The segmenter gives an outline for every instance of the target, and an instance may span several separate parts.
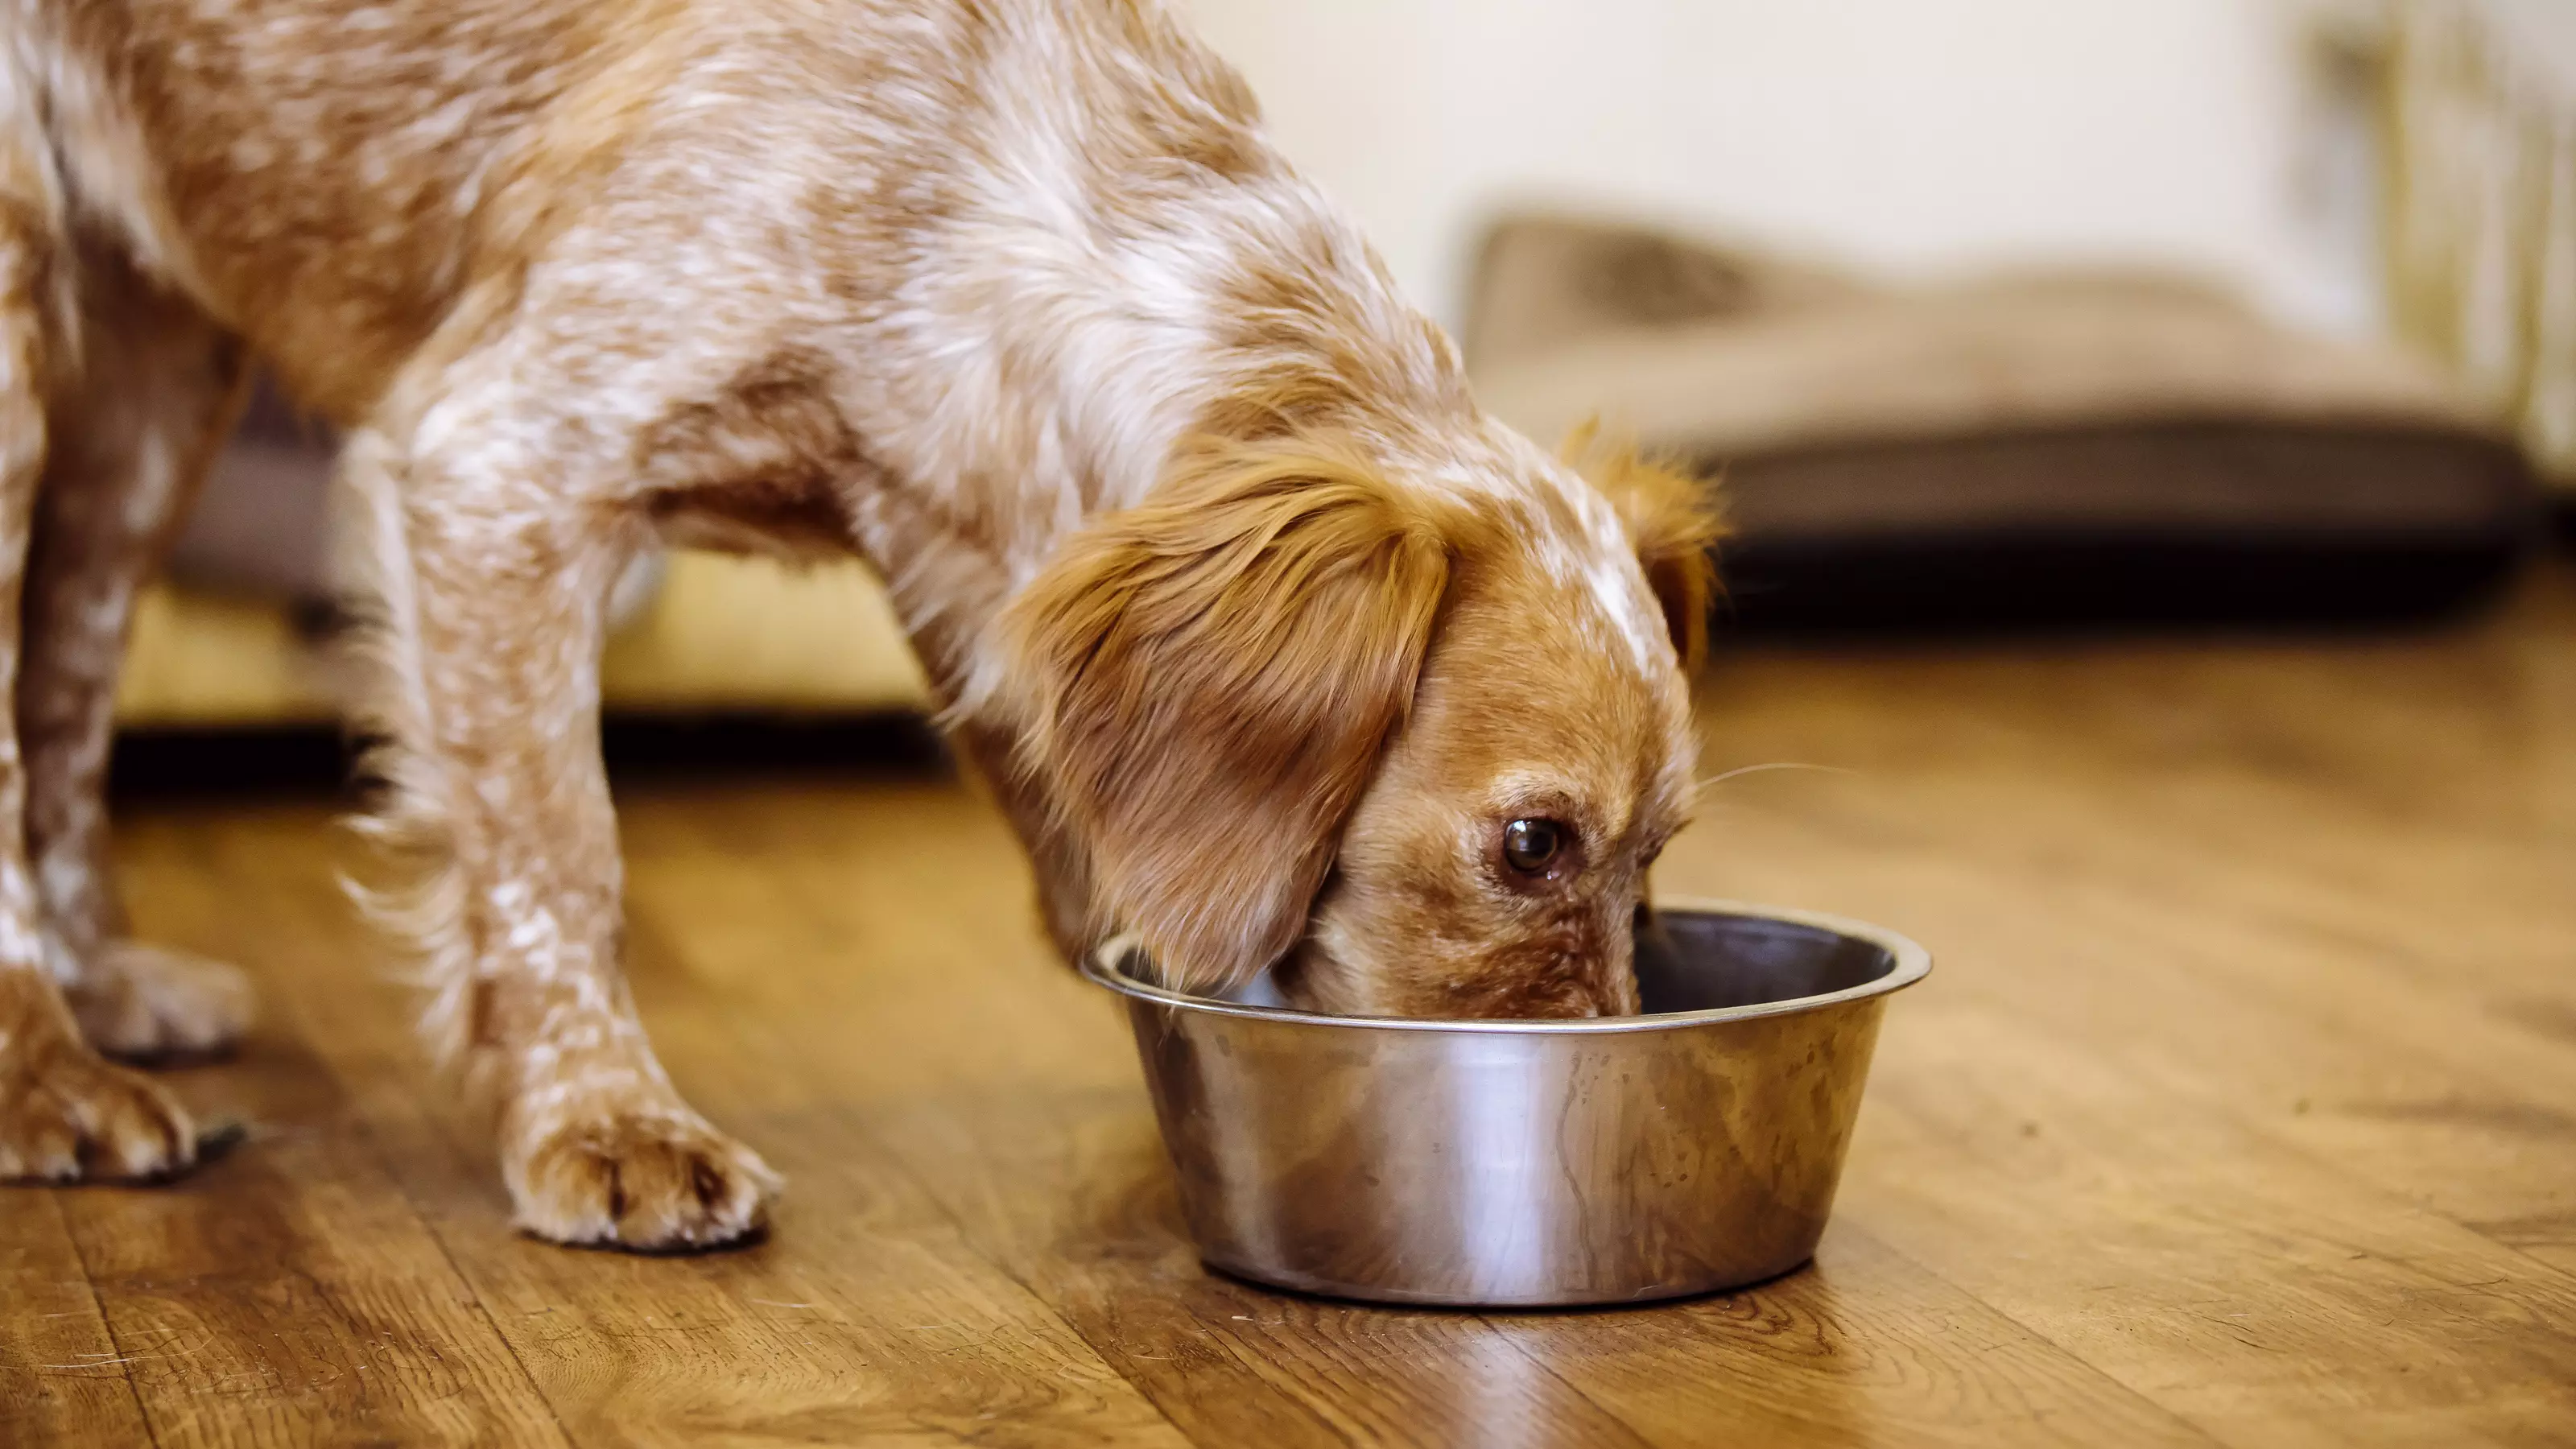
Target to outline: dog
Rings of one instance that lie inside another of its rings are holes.
[[[1069,959],[1132,932],[1173,986],[1221,990],[1272,966],[1288,1000],[1321,1011],[1411,1016],[1577,1016],[1637,1010],[1629,942],[1654,854],[1687,817],[1696,747],[1685,680],[1710,607],[1712,514],[1690,479],[1593,440],[1553,455],[1479,412],[1449,340],[1403,300],[1355,227],[1272,150],[1243,82],[1148,0],[4,0],[0,8],[0,643],[19,707],[0,737],[0,1176],[158,1178],[193,1164],[194,1126],[167,1091],[115,1059],[219,1047],[242,1031],[250,999],[239,971],[130,940],[113,886],[100,796],[117,662],[134,596],[259,365],[346,436],[340,465],[375,567],[373,733],[389,742],[374,833],[422,863],[417,888],[375,905],[419,949],[429,1040],[485,1094],[517,1223],[541,1239],[647,1250],[713,1247],[756,1232],[778,1183],[757,1155],[691,1110],[656,1061],[618,976],[621,870],[596,731],[604,601],[626,563],[657,540],[862,557],[883,576],[963,756],[990,785],[1034,861],[1046,929]]]

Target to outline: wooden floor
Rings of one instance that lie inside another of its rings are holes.
[[[1562,1444],[2576,1444],[2576,574],[2560,569],[2491,620],[2429,636],[2213,647],[2152,643],[1738,651],[1710,679],[1709,769],[1794,760],[1851,771],[1757,773],[1728,784],[1661,870],[1661,887],[1817,907],[1888,922],[1934,948],[1933,980],[1893,1004],[1836,1219],[1814,1267],[1748,1293],[1641,1311],[1491,1316],[1363,1309],[1270,1294],[1204,1274],[1184,1242],[1121,1020],[1045,957],[1003,827],[941,776],[645,784],[627,792],[634,980],[666,1062],[700,1106],[759,1146],[793,1181],[773,1239],[732,1255],[656,1260],[558,1250],[513,1237],[489,1159],[415,1062],[380,952],[342,903],[322,804],[161,805],[125,821],[130,887],[149,932],[251,965],[266,983],[269,1021],[239,1061],[180,1075],[193,1103],[255,1123],[249,1142],[184,1184],[156,1190],[0,1191],[0,1444]]]

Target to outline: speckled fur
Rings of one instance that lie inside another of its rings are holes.
[[[1133,929],[1179,983],[1218,985],[1292,952],[1309,1000],[1359,1009],[1558,1013],[1630,1009],[1621,924],[1653,847],[1681,822],[1692,758],[1681,665],[1702,555],[1657,540],[1706,540],[1697,504],[1631,459],[1605,455],[1600,487],[1477,411],[1447,339],[1401,300],[1352,226],[1269,149],[1240,80],[1143,0],[0,0],[0,578],[19,579],[40,483],[73,548],[33,575],[53,661],[22,670],[27,759],[0,738],[0,846],[0,891],[0,1174],[175,1170],[188,1161],[188,1123],[166,1096],[79,1043],[75,1013],[99,1046],[207,1044],[239,1026],[233,977],[120,941],[95,812],[106,690],[135,575],[192,474],[245,352],[348,431],[344,463],[379,569],[378,712],[395,802],[373,827],[422,866],[418,885],[374,902],[421,950],[431,1040],[489,1090],[519,1222],[546,1238],[653,1248],[705,1246],[755,1229],[776,1179],[685,1105],[652,1055],[618,975],[621,871],[595,731],[604,596],[634,551],[656,536],[860,554],[883,573],[966,751],[984,766],[1038,865],[1048,927],[1068,954]],[[1561,882],[1499,881],[1491,841],[1510,812],[1546,808],[1579,827],[1586,875]],[[152,394],[104,386],[81,352],[128,354],[155,345]],[[123,408],[122,449],[74,443]]]

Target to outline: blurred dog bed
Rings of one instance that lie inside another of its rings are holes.
[[[2298,337],[2266,324],[2224,296],[2177,279],[2109,274],[2030,275],[1913,292],[1641,228],[1532,215],[1496,226],[1481,252],[1465,345],[1480,399],[1504,419],[1545,440],[1597,413],[1651,447],[1720,474],[1736,535],[1726,549],[1731,610],[1742,625],[1906,626],[2123,620],[2386,621],[2441,613],[2492,590],[2539,534],[2536,484],[2507,431],[2428,365],[2396,350]]]

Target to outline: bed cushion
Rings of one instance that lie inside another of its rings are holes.
[[[1727,553],[1732,610],[1739,622],[1846,626],[2172,619],[2398,619],[2453,608],[2494,588],[2536,537],[2536,488],[2509,435],[2431,367],[2395,349],[2302,337],[2265,323],[2222,294],[2173,278],[2105,273],[2034,275],[1909,292],[1642,229],[1528,217],[1499,226],[1483,251],[1466,348],[1481,398],[1500,416],[1545,439],[1598,414],[1654,448],[1720,475],[1735,534]]]

